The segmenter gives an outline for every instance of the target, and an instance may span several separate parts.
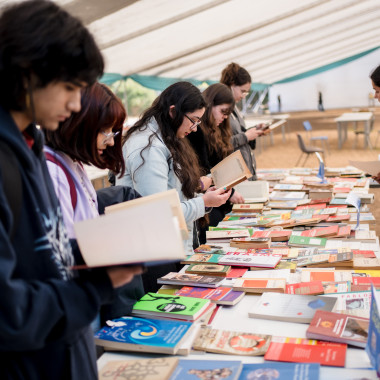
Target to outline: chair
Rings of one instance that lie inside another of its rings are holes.
[[[304,120],[303,125],[309,136],[309,139],[312,144],[312,141],[320,140],[321,142],[322,148],[326,149],[327,151],[328,152],[329,152],[328,143],[328,136],[312,136],[312,127],[310,122],[309,121],[305,121]]]
[[[304,166],[310,154],[312,154],[318,152],[322,154],[323,160],[326,166],[325,156],[324,158],[324,152],[323,148],[311,146],[306,146],[303,139],[300,134],[297,134],[298,142],[299,146],[301,150],[301,154],[295,166],[297,167],[301,159],[303,154],[305,153],[306,155],[305,161],[304,161],[302,166]]]

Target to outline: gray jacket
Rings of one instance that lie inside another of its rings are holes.
[[[230,114],[230,123],[232,130],[232,135],[231,140],[234,150],[235,151],[240,150],[245,161],[247,165],[253,176],[249,180],[257,180],[256,171],[256,163],[252,148],[255,149],[255,140],[249,143],[247,136],[245,135],[246,127],[245,122],[240,113],[235,107],[234,111]]]
[[[205,215],[205,207],[203,197],[199,196],[188,200],[181,191],[181,183],[176,175],[174,171],[170,152],[163,141],[156,120],[152,119],[144,131],[137,131],[131,135],[124,145],[123,150],[126,167],[125,175],[121,178],[116,178],[116,185],[121,185],[130,186],[143,196],[165,191],[175,188],[178,192],[182,208],[189,232],[189,238],[185,243],[185,249],[190,254],[192,253],[193,237],[193,222]],[[144,163],[139,169],[139,167],[143,161],[140,154],[143,149],[148,143],[148,139],[155,131],[158,136],[153,138],[151,146],[143,151]]]

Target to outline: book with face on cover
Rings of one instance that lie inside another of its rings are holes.
[[[193,274],[181,273],[175,272],[171,272],[166,275],[162,277],[157,279],[157,284],[178,285],[195,286],[200,287],[215,288],[221,285],[223,279],[219,277],[213,276],[209,276]]]
[[[154,293],[147,293],[138,301],[135,304],[132,311],[132,315],[154,318],[156,316],[164,318],[169,318],[193,321],[197,319],[208,307],[211,301],[206,299],[176,296]]]
[[[169,380],[179,361],[178,358],[169,357],[165,358],[154,358],[148,359],[126,360],[112,360],[105,364],[99,371],[99,380],[124,380],[129,379],[150,380]]]
[[[242,361],[208,360],[180,360],[177,367],[174,371],[170,380],[216,380],[220,379],[227,380],[236,380],[240,379],[240,375],[242,368]]]
[[[343,343],[364,348],[366,344],[368,336],[369,319],[337,313],[325,311],[317,310],[306,332],[306,337],[310,339],[315,339],[339,343]]]
[[[104,267],[118,265],[129,265],[143,263],[147,266],[147,263],[178,260],[185,259],[184,247],[177,219],[173,215],[172,207],[167,199],[158,199],[153,202],[140,204],[134,207],[119,210],[106,215],[102,215],[96,218],[84,220],[74,224],[75,235],[83,258],[85,263],[84,268],[91,267]]]
[[[277,379],[290,380],[319,380],[320,366],[318,363],[286,363],[265,361],[264,363],[255,363],[243,364],[243,369],[239,380],[273,380]]]
[[[100,329],[94,336],[96,344],[102,346],[106,349],[125,351],[148,352],[155,353],[176,354],[181,343],[190,332],[193,325],[191,322],[166,320],[160,320],[148,318],[126,317],[122,317],[107,322],[107,325]]]
[[[286,322],[309,323],[314,316],[316,310],[323,310],[332,311],[336,302],[336,297],[304,295],[287,294],[273,293],[263,293],[248,313],[249,317],[262,319],[286,321]]]
[[[252,332],[240,332],[236,331],[215,329],[207,326],[202,326],[194,342],[193,347],[196,350],[225,354],[229,354],[247,356],[261,356],[265,354],[271,340],[271,335],[259,334]]]
[[[239,149],[225,158],[210,170],[216,188],[225,188],[228,190],[238,184],[253,176],[252,175],[248,168],[242,155]]]

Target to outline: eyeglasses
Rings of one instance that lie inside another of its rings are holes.
[[[194,120],[189,117],[189,116],[185,114],[185,116],[188,120],[192,122],[194,124],[189,128],[192,130],[196,129],[201,123],[201,120],[194,121]]]
[[[105,139],[103,141],[104,144],[108,142],[112,139],[116,137],[120,132],[121,131],[106,133],[102,131],[101,132],[105,137]]]

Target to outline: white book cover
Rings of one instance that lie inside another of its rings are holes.
[[[158,200],[153,203],[140,205],[132,208],[122,209],[118,211],[92,219],[82,221],[74,224],[75,235],[84,260],[87,266],[92,267],[129,264],[153,261],[174,260],[180,260],[185,258],[185,252],[178,221],[173,215],[170,203],[166,200]]]
[[[275,254],[271,255],[265,254],[236,254],[232,255],[225,255],[219,262],[219,264],[224,265],[248,266],[266,267],[271,268],[276,266],[281,259],[283,255]]]
[[[270,198],[272,200],[279,200],[283,201],[290,200],[301,200],[305,198],[306,192],[298,191],[297,192],[293,191],[288,191],[290,192],[284,191],[273,191],[270,195],[269,199]]]
[[[265,270],[247,271],[247,272],[243,274],[242,278],[247,279],[268,278],[283,278],[287,280],[287,283],[290,276],[291,274],[290,269],[281,269],[277,270]]]

